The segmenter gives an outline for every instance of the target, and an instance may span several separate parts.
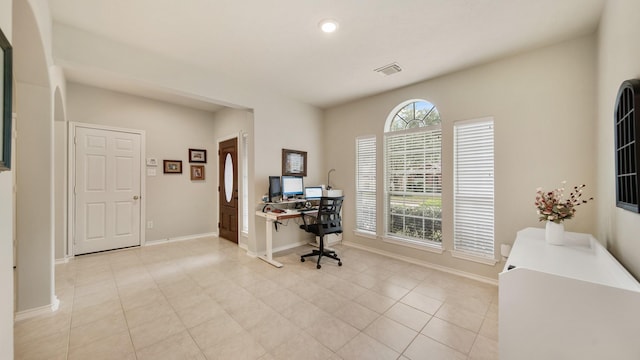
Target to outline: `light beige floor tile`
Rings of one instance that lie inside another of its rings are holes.
[[[388,278],[387,281],[402,287],[409,290],[413,289],[420,284],[420,280],[410,276],[405,275],[405,271],[403,271],[401,275],[396,273]]]
[[[200,348],[204,349],[226,343],[228,341],[234,338],[243,332],[242,327],[231,317],[225,313],[220,315],[193,328],[189,329],[189,332]]]
[[[245,329],[251,329],[268,316],[273,316],[277,315],[277,312],[261,301],[252,297],[250,297],[229,306],[226,310],[229,315]]]
[[[498,342],[495,340],[487,338],[483,336],[478,336],[473,346],[469,355],[469,360],[498,360],[499,356]]]
[[[359,296],[354,299],[354,301],[380,314],[382,314],[388,310],[392,306],[397,302],[392,299],[374,292],[370,290],[367,290]]]
[[[116,313],[94,321],[84,325],[72,328],[70,334],[69,348],[72,349],[89,344],[100,339],[121,333],[128,329],[123,313]]]
[[[359,330],[364,330],[370,324],[380,316],[380,314],[361,305],[357,303],[350,301],[343,305],[336,311],[331,314],[353,326]]]
[[[325,311],[331,313],[333,313],[342,308],[348,300],[346,298],[327,289],[324,289],[324,291],[320,292],[313,298],[308,301]]]
[[[158,285],[167,298],[177,297],[181,296],[186,293],[191,293],[200,291],[204,290],[195,281],[185,275],[185,279],[175,282],[168,283],[163,285]]]
[[[48,359],[59,359],[64,360],[67,356],[68,332],[60,332],[44,337],[35,339],[29,342],[19,341],[14,347],[14,355],[15,359],[33,360]]]
[[[23,345],[28,346],[41,339],[53,336],[68,336],[68,334],[71,322],[71,316],[66,314],[58,313],[53,314],[49,314],[33,318],[20,321],[14,324],[14,343],[17,345]]]
[[[331,285],[329,289],[342,296],[350,300],[352,300],[359,296],[367,290],[366,288],[360,286],[346,280],[339,279]]]
[[[73,304],[72,309],[75,312],[84,310],[88,308],[92,307],[111,301],[119,301],[119,296],[117,292],[112,293],[104,294],[98,293],[81,297],[74,296]]]
[[[359,333],[357,329],[343,321],[330,315],[328,316],[319,318],[315,324],[305,330],[312,336],[312,337],[333,351],[336,351],[342,347]]]
[[[257,297],[261,300],[266,304],[276,311],[281,312],[300,302],[304,301],[301,297],[291,291],[287,289],[279,289],[281,290],[271,292],[263,295],[258,294]]]
[[[411,292],[404,297],[400,301],[405,304],[432,315],[436,313],[443,303],[442,301],[425,296],[422,295],[416,292]]]
[[[383,315],[405,326],[418,332],[421,331],[431,318],[432,316],[411,306],[398,302],[386,312]]]
[[[174,310],[164,297],[158,297],[156,301],[137,307],[125,311],[125,315],[129,328],[133,328],[139,326],[156,318],[156,317],[173,314]]]
[[[271,353],[276,359],[291,359],[320,360],[326,359],[333,354],[333,352],[316,340],[304,332],[296,335],[289,340],[275,348]]]
[[[84,325],[108,316],[116,316],[123,313],[122,307],[118,298],[101,303],[85,307],[74,307],[72,313],[72,320],[71,327],[75,327]]]
[[[75,291],[75,297],[78,298],[91,295],[99,295],[105,297],[116,295],[118,294],[117,287],[114,279],[111,276],[107,279],[91,283],[88,283],[84,285],[76,286]]]
[[[483,316],[459,307],[445,303],[440,308],[435,315],[436,317],[444,320],[477,333],[482,325],[484,320]]]
[[[281,315],[288,319],[301,329],[306,329],[315,324],[320,318],[330,316],[328,313],[316,306],[304,300],[302,300],[281,311]]]
[[[204,355],[186,330],[137,351],[137,360],[172,360],[177,359],[202,360],[206,360]]]
[[[279,314],[274,314],[276,315],[266,317],[263,319],[253,327],[248,330],[252,337],[264,347],[268,351],[272,350],[301,332],[303,331],[293,323]]]
[[[120,296],[122,306],[125,311],[127,311],[143,306],[159,302],[165,299],[164,294],[157,288],[144,288],[139,291],[129,293],[125,295]]]
[[[487,316],[482,324],[479,334],[490,339],[498,341],[498,320],[499,319]]]
[[[414,360],[432,359],[445,360],[464,360],[468,357],[466,355],[456,351],[449,347],[423,335],[419,334],[405,351],[403,355],[409,359]]]
[[[224,309],[212,299],[208,298],[188,308],[182,309],[177,311],[179,317],[187,328],[191,328],[224,313],[225,313]]]
[[[386,317],[382,316],[365,329],[364,333],[365,333],[378,341],[399,353],[402,353],[413,340],[417,336],[418,332],[396,322]]]
[[[377,341],[364,333],[359,333],[359,334],[338,351],[337,354],[344,359],[355,360],[370,360],[374,359],[385,360],[394,360],[398,358],[400,354]]]
[[[129,332],[125,330],[125,331],[99,339],[93,342],[74,348],[70,349],[68,360],[82,360],[86,359],[99,360],[122,359],[129,359],[134,360],[136,359],[130,337]]]
[[[475,340],[476,333],[440,319],[433,317],[421,332],[423,334],[444,344],[464,354],[468,354]]]
[[[377,293],[385,296],[392,299],[396,300],[400,299],[410,292],[410,290],[403,287],[395,284],[387,280],[383,280],[378,282],[377,284],[370,289],[371,290]]]
[[[229,359],[240,360],[252,360],[261,359],[267,354],[265,349],[256,341],[251,336],[248,332],[241,332],[232,338],[220,344],[209,347],[204,350],[207,360],[225,360]]]
[[[183,331],[186,329],[178,317],[175,313],[171,313],[164,315],[155,317],[150,321],[144,323],[136,327],[130,328],[130,332],[135,350],[141,349],[158,342]]]

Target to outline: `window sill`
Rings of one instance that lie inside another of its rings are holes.
[[[360,230],[354,230],[353,233],[357,236],[372,239],[378,239],[378,235],[372,232],[368,232]]]
[[[444,250],[441,245],[425,243],[416,242],[408,240],[398,238],[390,237],[382,237],[382,241],[393,244],[412,248],[416,249],[435,253],[439,254],[443,254]]]
[[[498,261],[492,258],[479,256],[480,255],[476,255],[464,252],[458,251],[452,250],[454,251],[451,251],[452,256],[455,258],[466,260],[491,266],[495,266],[498,262]]]

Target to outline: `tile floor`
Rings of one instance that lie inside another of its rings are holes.
[[[322,269],[317,270],[313,261],[299,262],[299,255],[308,251],[307,247],[296,248],[276,257],[285,267],[277,269],[258,259],[250,258],[233,244],[223,239],[209,238],[79,257],[66,264],[56,266],[56,292],[61,302],[61,308],[55,313],[18,322],[15,326],[15,359],[155,359],[333,359],[497,359],[498,310],[497,287],[340,245],[334,246],[345,263],[341,268],[331,259],[324,260]]]

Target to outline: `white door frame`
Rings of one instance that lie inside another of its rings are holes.
[[[146,228],[144,224],[146,217],[146,136],[145,130],[140,130],[108,126],[84,123],[76,122],[69,122],[68,151],[68,179],[67,220],[67,227],[69,230],[67,234],[67,257],[74,257],[75,222],[75,215],[76,211],[75,194],[74,190],[75,186],[75,148],[76,128],[81,127],[93,129],[131,133],[140,135],[140,195],[141,199],[140,218],[140,246],[144,246],[146,242]]]

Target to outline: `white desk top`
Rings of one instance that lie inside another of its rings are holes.
[[[505,272],[511,264],[517,268],[524,268],[594,283],[636,291],[640,291],[640,285],[594,237],[588,234],[565,232],[565,245],[561,246],[547,244],[544,239],[545,235],[545,230],[541,228],[527,228],[518,232],[517,237],[504,269]]]

